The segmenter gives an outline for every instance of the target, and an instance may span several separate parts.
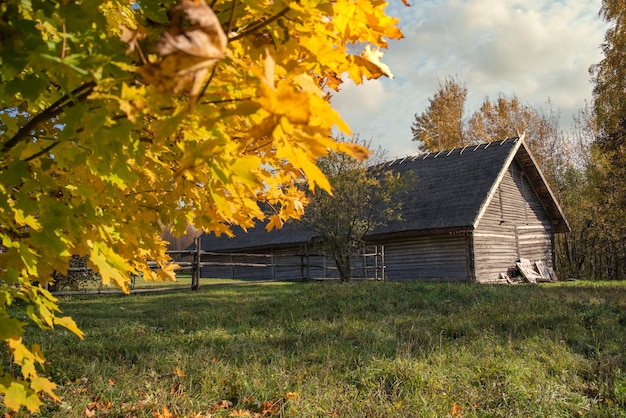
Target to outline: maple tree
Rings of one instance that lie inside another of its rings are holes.
[[[397,19],[385,15],[386,2],[363,0],[215,0],[209,5],[202,0],[165,1],[85,0],[78,2],[36,0],[0,3],[1,70],[0,77],[0,338],[5,344],[10,362],[4,361],[0,373],[0,394],[7,409],[37,411],[44,393],[55,400],[54,385],[41,370],[45,360],[39,347],[25,343],[27,321],[47,330],[62,326],[82,335],[73,320],[60,314],[57,299],[43,287],[55,273],[66,273],[71,256],[89,257],[89,265],[107,282],[126,290],[130,274],[141,274],[148,279],[173,279],[174,269],[165,253],[166,243],[159,237],[162,225],[172,225],[173,234],[184,232],[189,222],[203,230],[229,234],[229,225],[254,226],[255,220],[266,217],[258,203],[274,208],[267,227],[278,227],[288,218],[300,216],[307,201],[306,193],[295,185],[306,179],[310,187],[330,190],[330,184],[314,161],[331,150],[362,158],[368,154],[364,148],[334,141],[329,134],[333,126],[347,133],[350,129],[328,103],[327,91],[338,90],[343,74],[357,82],[391,74],[380,58],[389,38],[402,38]],[[153,260],[160,268],[151,271],[146,260]]]

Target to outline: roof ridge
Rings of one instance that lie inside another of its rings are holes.
[[[442,150],[434,152],[428,151],[415,154],[407,154],[401,157],[398,157],[383,163],[382,164],[390,166],[396,164],[401,164],[407,160],[412,162],[419,158],[424,160],[433,155],[435,156],[431,158],[438,158],[440,155],[445,153],[446,158],[455,152],[455,151],[460,150],[458,155],[462,155],[465,151],[471,147],[471,145],[464,145],[466,146],[446,150]],[[501,146],[509,141],[513,141],[516,142],[524,137],[518,137],[511,137],[501,140],[479,143],[472,150],[472,152],[482,149],[486,149],[491,145],[497,143]]]

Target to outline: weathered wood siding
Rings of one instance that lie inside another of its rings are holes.
[[[272,250],[268,249],[256,252],[252,251],[240,254],[232,255],[228,254],[220,255],[207,255],[203,256],[202,261],[204,263],[201,273],[201,277],[210,278],[224,278],[254,280],[292,280],[301,278],[301,269],[302,260],[298,247],[279,250]],[[258,256],[253,255],[258,252]]]
[[[470,279],[468,252],[468,236],[464,234],[444,234],[438,235],[396,239],[384,243],[385,263],[385,275],[387,280],[428,280],[465,281]]]
[[[519,165],[514,161],[502,180],[497,191],[476,228],[473,240],[474,244],[475,272],[477,281],[487,283],[500,281],[499,275],[514,267],[517,260],[525,258],[535,261],[542,260],[549,266],[553,266],[553,232],[549,218],[547,214]]]

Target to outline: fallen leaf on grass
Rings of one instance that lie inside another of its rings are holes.
[[[284,394],[285,399],[292,400],[298,399],[300,395],[299,394],[298,392],[288,392]]]
[[[263,401],[260,406],[259,411],[262,415],[267,416],[271,416],[277,414],[280,410],[280,403],[279,401],[273,402],[267,401]]]
[[[97,415],[107,415],[112,407],[112,403],[109,401],[101,401],[100,397],[96,396],[92,400],[89,404],[87,404],[81,416],[88,417],[93,417]]]
[[[226,400],[222,400],[211,406],[210,410],[208,411],[212,413],[223,409],[228,409],[233,406],[233,402]]]
[[[179,384],[175,384],[171,386],[170,390],[170,394],[173,395],[181,394],[182,392]]]
[[[155,411],[153,415],[154,418],[174,418],[178,417],[175,414],[171,413],[168,407],[164,406],[161,411]]]
[[[455,402],[452,409],[451,413],[452,417],[456,418],[459,417],[459,418],[462,417],[462,406]]]
[[[249,411],[247,410],[234,410],[228,415],[231,417],[251,417],[251,415]]]

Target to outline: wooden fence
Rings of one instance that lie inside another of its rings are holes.
[[[326,254],[310,253],[306,245],[301,246],[300,251],[290,252],[271,251],[267,253],[231,253],[202,251],[201,242],[197,237],[193,249],[185,250],[169,250],[165,252],[171,256],[177,266],[177,271],[191,271],[191,290],[199,290],[203,269],[206,277],[214,278],[264,280],[305,280],[321,278],[338,278],[338,272],[333,261]],[[384,280],[385,276],[385,263],[384,246],[367,246],[358,254],[353,257],[352,274],[354,278]],[[67,273],[92,273],[91,267],[70,267]],[[155,262],[148,262],[149,266],[153,269],[159,268]],[[131,287],[135,286],[132,280]]]
[[[200,286],[200,279],[204,270],[205,277],[234,279],[239,278],[265,280],[305,280],[315,278],[337,277],[337,269],[327,255],[308,252],[306,246],[302,246],[300,253],[283,253],[271,251],[267,253],[229,253],[202,251],[201,246],[201,241],[196,239],[194,249],[167,251],[182,271],[191,271],[191,290],[198,290]],[[353,276],[357,278],[383,280],[385,276],[384,246],[369,246],[354,257]]]

